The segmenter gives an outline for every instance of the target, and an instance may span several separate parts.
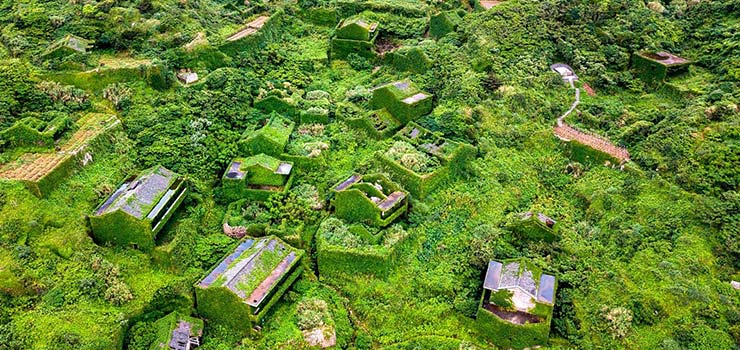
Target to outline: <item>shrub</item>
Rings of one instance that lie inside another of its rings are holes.
[[[632,325],[632,313],[629,309],[622,307],[618,307],[610,310],[606,308],[602,309],[602,312],[605,312],[604,317],[607,321],[609,325],[609,330],[613,338],[624,338],[628,333]]]
[[[311,330],[326,325],[329,320],[328,304],[323,300],[311,298],[302,301],[298,303],[297,308],[298,327],[302,330]]]
[[[398,162],[405,167],[417,173],[426,173],[432,171],[440,165],[439,161],[435,158],[429,156],[419,151],[412,145],[404,141],[396,141],[386,154],[391,159]]]
[[[124,304],[133,299],[133,295],[130,290],[126,284],[120,281],[114,281],[108,288],[105,292],[104,296],[106,300],[114,305],[119,306]]]

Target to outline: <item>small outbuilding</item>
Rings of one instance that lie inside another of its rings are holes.
[[[156,321],[154,326],[157,331],[157,338],[150,348],[152,350],[168,349],[169,350],[190,350],[196,347],[200,346],[200,341],[203,334],[204,325],[202,320],[192,317],[182,315],[176,312],[172,312],[166,316]]]
[[[520,215],[520,219],[514,223],[514,230],[524,238],[529,239],[542,240],[548,242],[555,241],[558,237],[557,233],[558,225],[557,221],[542,213],[527,212]]]
[[[198,81],[200,79],[199,78],[198,74],[189,70],[183,70],[177,73],[177,77],[180,82],[185,85],[189,85],[194,83]]]
[[[431,35],[435,38],[440,38],[449,33],[454,32],[462,21],[462,18],[454,11],[443,11],[431,16],[430,21],[430,26],[429,31]]]
[[[331,205],[335,210],[336,216],[350,222],[358,222],[379,227],[384,227],[389,225],[396,219],[406,212],[408,205],[408,195],[402,188],[382,174],[376,174],[366,175],[354,174],[332,188],[332,196]]]
[[[164,226],[185,198],[188,189],[186,184],[185,177],[160,166],[156,166],[142,172],[137,176],[129,178],[120,185],[114,193],[99,206],[89,220],[94,238],[98,243],[108,243],[121,246],[128,246],[148,251],[154,248],[156,235]]]
[[[250,155],[264,154],[276,157],[280,156],[283,152],[295,127],[295,123],[274,113],[267,121],[263,127],[247,133],[245,138],[239,142],[239,146],[240,150],[243,154]]]
[[[690,66],[692,62],[689,60],[667,52],[663,51],[659,52],[639,52],[634,54],[632,58],[632,65],[640,78],[647,82],[662,82],[669,78],[688,72]]]
[[[342,59],[353,53],[366,57],[375,57],[374,49],[375,41],[379,32],[378,27],[378,23],[370,22],[360,18],[353,19],[345,19],[339,22],[335,29],[334,34],[331,40],[331,46],[329,54],[329,59]]]
[[[549,331],[555,300],[557,281],[553,275],[545,274],[528,260],[523,258],[503,261],[489,261],[483,285],[483,293],[477,315],[477,323],[484,335],[488,337],[499,347],[520,349],[546,345],[549,335]]]
[[[75,54],[86,54],[88,49],[92,46],[92,41],[87,40],[71,34],[68,34],[50,45],[42,54],[43,57],[50,58],[61,58]]]
[[[575,72],[573,68],[566,64],[562,63],[556,63],[550,66],[552,70],[560,75],[564,82],[571,83],[579,79]]]
[[[419,90],[410,80],[403,80],[379,86],[373,89],[373,94],[370,103],[374,109],[380,109],[384,108],[403,124],[405,124],[431,112],[433,108],[433,100],[432,95]]]
[[[300,275],[303,269],[301,261],[305,253],[290,246],[275,236],[245,239],[201,280],[196,285],[196,305],[198,312],[209,322],[220,325],[246,336],[252,332],[252,328],[262,322],[265,315]]]
[[[278,193],[286,193],[289,189],[292,183],[294,174],[292,162],[283,161],[265,154],[260,154],[246,158],[237,158],[232,161],[224,174],[222,178],[223,196],[227,199],[231,201],[247,198],[262,201],[266,200],[272,195]]]

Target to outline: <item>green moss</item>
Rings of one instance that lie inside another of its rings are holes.
[[[317,251],[317,261],[318,269],[321,280],[337,283],[354,274],[365,274],[385,278],[389,275],[399,258],[399,252],[407,241],[408,233],[397,225],[385,230],[371,229],[376,233],[371,233],[371,230],[361,225],[356,224],[348,226],[341,220],[334,218],[327,218],[321,225],[316,233]]]
[[[498,306],[505,308],[509,308],[513,305],[512,301],[513,291],[502,289],[495,292],[491,292],[489,302]]]
[[[372,98],[370,102],[371,107],[378,109],[384,108],[403,124],[413,121],[422,116],[428,114],[432,111],[433,105],[432,96],[421,91],[410,80],[405,80],[384,85],[374,89]],[[419,95],[421,97],[406,101],[406,99]]]
[[[456,12],[452,11],[446,11],[444,12],[440,12],[436,14],[431,16],[430,21],[430,34],[435,38],[440,38],[447,34],[456,30],[458,25],[463,21]]]
[[[549,334],[549,321],[531,324],[520,325],[516,325],[503,320],[483,308],[479,308],[476,318],[476,323],[480,335],[488,339],[498,347],[503,348],[523,349],[535,346],[540,346],[547,345]]]
[[[423,50],[419,47],[403,47],[386,54],[386,61],[392,66],[401,71],[410,71],[410,72],[422,74],[432,67],[432,62]]]
[[[355,183],[340,191],[335,190],[339,184],[333,187],[331,203],[337,217],[353,222],[359,222],[380,227],[384,227],[389,225],[395,220],[405,213],[408,207],[408,194],[399,186],[383,175],[379,174],[363,175],[360,181]],[[377,203],[373,202],[373,198],[377,198],[378,203],[382,201],[395,192],[403,192],[403,197],[392,207],[387,209],[385,212],[379,208]],[[361,175],[353,175],[353,177],[358,177]]]

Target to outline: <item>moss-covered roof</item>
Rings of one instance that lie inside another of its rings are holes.
[[[651,61],[670,67],[675,66],[679,66],[688,64],[693,63],[689,60],[665,51],[660,52],[642,52],[636,53],[640,56]]]
[[[101,215],[119,210],[129,214],[139,219],[145,218],[165,194],[167,194],[171,187],[177,180],[182,178],[182,176],[163,167],[159,166],[155,166],[144,171],[135,178],[125,182],[112,196],[96,211],[95,215]]]
[[[234,161],[235,162],[240,162],[242,170],[255,166],[259,166],[272,171],[277,171],[277,170],[282,162],[280,160],[268,155],[264,154],[259,154],[246,158],[241,158]]]
[[[294,128],[295,124],[292,122],[282,117],[275,115],[273,115],[263,127],[252,132],[246,139],[252,139],[256,137],[264,137],[278,144],[287,144],[289,138]]]
[[[270,293],[287,275],[292,266],[298,263],[304,253],[302,250],[295,249],[275,236],[243,240],[236,249],[216,266],[198,285],[200,288],[221,287],[226,287],[252,307],[258,307]]]
[[[361,18],[354,18],[350,19],[345,19],[342,23],[340,27],[342,28],[351,25],[357,25],[369,31],[373,30],[377,26],[377,22],[373,22],[367,21]]]
[[[177,312],[173,312],[156,321],[154,324],[157,338],[151,345],[150,350],[171,349],[182,349],[187,347],[178,347],[178,343],[191,340],[189,338],[199,338],[203,335],[204,322],[200,319],[184,315]]]
[[[90,47],[91,41],[82,38],[71,34],[67,34],[66,36],[62,38],[55,42],[47,48],[43,55],[47,55],[55,52],[61,48],[67,48],[74,51],[81,53],[86,53],[88,48]]]

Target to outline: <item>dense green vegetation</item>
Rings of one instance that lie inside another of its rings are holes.
[[[135,0],[0,0],[0,168],[29,153],[51,152],[75,132],[75,123],[89,113],[117,114],[125,133],[41,200],[16,181],[0,181],[0,349],[147,349],[160,336],[156,321],[171,313],[196,316],[193,285],[239,243],[225,234],[223,225],[260,224],[254,235],[274,234],[307,251],[302,276],[269,312],[260,330],[244,340],[232,329],[205,321],[201,350],[309,348],[301,332],[323,326],[335,329],[337,349],[496,349],[476,318],[487,261],[524,257],[559,280],[547,347],[554,349],[736,349],[740,347],[740,294],[729,283],[740,278],[740,18],[740,4],[733,0],[648,2],[643,0],[509,0],[487,11],[473,0],[301,0],[295,1]],[[383,170],[385,157],[423,175],[441,164],[411,143],[351,123],[374,112],[373,87],[407,79],[433,98],[433,112],[407,115],[440,138],[473,146],[475,157],[459,163],[422,198],[412,195],[407,213],[374,243],[340,224],[334,231],[319,227],[335,220],[327,205],[332,187],[354,173],[371,174]],[[125,178],[157,164],[189,177],[190,192],[157,239],[153,252],[93,243],[86,218]],[[246,156],[239,145],[251,131],[261,128],[275,111],[296,123],[286,147],[274,155],[295,164],[292,187],[261,202],[228,203],[220,195],[222,176],[233,159]],[[554,62],[567,62],[596,95],[582,94],[580,107],[566,119],[569,124],[606,137],[630,151],[632,161],[622,167],[572,160],[564,144],[551,133],[556,119],[572,104],[573,92],[549,67]],[[317,230],[331,243],[352,253],[369,244],[382,253],[393,245],[386,241],[402,236],[388,274],[346,272],[339,278],[321,278],[317,264]],[[373,46],[386,55],[347,54],[341,61],[326,59],[334,29],[342,18],[361,18],[380,24]],[[634,51],[669,51],[695,61],[688,73],[659,82],[640,79],[630,63]],[[557,241],[530,240],[511,229],[520,212],[542,212],[558,221]],[[235,41],[225,39],[262,14],[272,16],[256,35]],[[56,49],[68,34],[92,42],[85,52]],[[200,81],[185,86],[175,76],[184,68],[198,73]],[[446,20],[427,35],[430,16],[449,10]]]

